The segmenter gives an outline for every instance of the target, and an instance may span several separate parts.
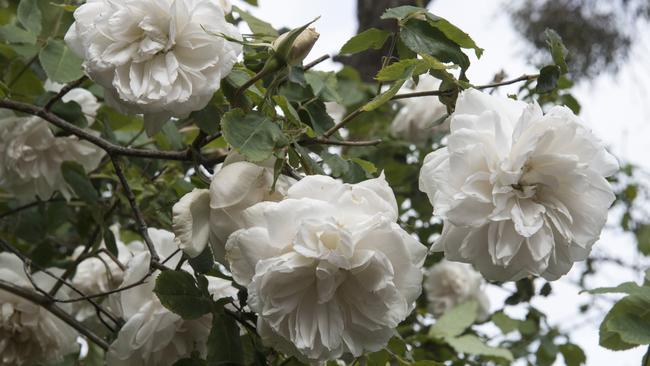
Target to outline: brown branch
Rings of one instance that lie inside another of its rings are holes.
[[[114,144],[66,121],[54,114],[42,108],[26,103],[5,99],[0,99],[0,108],[9,109],[40,117],[52,124],[80,138],[90,142],[106,151],[108,154],[146,158],[168,160],[191,161],[191,154],[189,149],[181,151],[163,151],[129,148]]]
[[[383,141],[380,139],[364,141],[339,141],[320,138],[313,139],[307,139],[299,142],[306,145],[322,144],[324,145],[343,146],[374,146],[381,143]]]
[[[116,173],[122,185],[134,215],[135,221],[136,219],[137,228],[144,241],[151,256],[151,263],[158,262],[159,258],[148,232],[147,227],[142,214],[137,204],[136,198],[128,183],[117,157],[111,155],[110,157]]]
[[[436,96],[454,93],[454,90],[434,90],[432,91],[427,91],[407,93],[398,94],[392,97],[390,100],[396,100],[416,97],[429,96]],[[537,79],[540,75],[523,75],[519,77],[511,80],[500,82],[476,86],[472,87],[479,90],[498,87],[512,84],[523,81],[528,81]],[[348,115],[340,122],[325,132],[321,137],[327,138],[346,125],[353,119],[363,112],[362,107],[360,107]]]
[[[84,296],[84,293],[73,285],[69,283],[64,279],[54,274],[49,270],[37,265],[34,265],[35,268],[57,281],[50,291],[42,290],[33,280],[31,274],[31,268],[33,264],[30,258],[29,258],[2,239],[0,239],[0,247],[5,250],[15,255],[23,262],[23,266],[25,270],[25,274],[28,278],[34,288],[41,293],[52,302],[64,302],[54,297],[61,285],[64,285],[80,295]],[[99,313],[106,315],[115,324],[119,326],[123,323],[119,318],[108,311],[92,300],[87,300],[95,309]],[[112,328],[107,326],[110,330]]]
[[[80,78],[69,83],[62,87],[60,91],[50,99],[47,103],[43,108],[44,110],[49,111],[54,104],[65,96],[68,92],[82,84],[88,78],[85,75]]]
[[[523,75],[517,78],[506,81],[496,83],[492,83],[478,86],[473,87],[479,90],[498,87],[512,84],[523,81],[529,81],[536,80],[539,76],[539,74],[534,74],[532,75]]]
[[[323,55],[307,64],[305,64],[302,69],[306,71],[314,67],[324,61],[330,58],[330,56],[328,55]]]
[[[363,112],[362,107],[359,107],[359,108],[352,112],[346,116],[337,124],[328,130],[324,133],[323,133],[322,137],[326,139],[333,135],[335,133],[341,128],[342,128],[346,125],[352,120]]]
[[[44,308],[83,335],[88,339],[106,351],[109,347],[108,343],[77,320],[58,306],[45,296],[22,287],[17,286],[3,280],[0,280],[0,289],[6,291],[30,301]]]

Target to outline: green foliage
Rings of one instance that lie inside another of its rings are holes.
[[[274,29],[272,25],[260,19],[255,17],[251,14],[236,6],[233,6],[233,11],[239,14],[239,15],[248,25],[255,35],[262,35],[274,37],[278,37],[278,32]]]
[[[160,300],[163,306],[186,319],[196,319],[210,312],[211,310],[211,301],[202,291],[198,286],[193,276],[185,271],[180,270],[176,271],[170,270],[165,270],[158,275],[154,291]]]
[[[278,125],[273,122],[267,117],[259,113],[254,112],[246,113],[240,109],[234,109],[224,115],[221,122],[222,131],[226,140],[234,149],[254,162],[260,162],[269,158],[277,147],[286,145],[287,139]]]
[[[222,307],[216,307],[212,313],[212,326],[210,334],[208,338],[208,350],[207,359],[208,365],[244,365],[244,357],[242,345],[239,333],[239,327],[233,318],[227,315]]]
[[[42,17],[40,9],[39,9],[37,0],[21,0],[18,6],[17,11],[17,17],[20,23],[31,33],[37,36],[41,33],[42,25],[41,26]]]
[[[61,171],[65,180],[72,188],[79,198],[91,204],[96,202],[99,197],[97,192],[90,181],[82,165],[72,161],[65,161],[61,166]]]
[[[57,40],[50,40],[47,44],[39,53],[39,59],[43,68],[50,79],[56,82],[65,83],[79,78],[84,75],[81,66],[82,60],[72,53],[72,52],[63,41]]]
[[[387,40],[391,35],[391,33],[386,31],[375,28],[370,28],[352,37],[344,44],[339,52],[342,54],[352,54],[364,51],[370,49],[381,49]]]

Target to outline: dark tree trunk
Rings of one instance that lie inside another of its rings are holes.
[[[357,13],[358,25],[357,34],[370,28],[375,28],[392,31],[396,30],[396,24],[394,20],[381,20],[380,17],[386,9],[405,5],[422,6],[426,6],[431,0],[357,0]],[[390,41],[380,50],[370,50],[349,56],[342,56],[337,58],[337,60],[358,70],[365,81],[372,81],[377,72],[381,67],[383,56],[387,55],[389,48]]]

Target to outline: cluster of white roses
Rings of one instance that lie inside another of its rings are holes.
[[[234,280],[248,291],[248,307],[257,314],[259,334],[267,345],[306,361],[316,362],[381,350],[414,307],[423,287],[423,265],[428,249],[400,227],[396,198],[384,176],[349,185],[323,175],[307,176],[298,181],[285,175],[274,177],[274,160],[255,164],[232,152],[223,164],[217,167],[209,189],[194,189],[173,206],[173,233],[156,229],[148,229],[157,252],[172,269],[180,263],[181,249],[190,257],[197,257],[209,246],[215,260],[230,271]],[[473,298],[479,302],[482,320],[489,314],[489,303],[482,289],[483,280],[471,264],[490,280],[515,280],[532,275],[554,280],[568,272],[574,262],[585,259],[598,238],[614,196],[606,178],[618,169],[617,162],[570,110],[559,106],[544,114],[539,106],[468,90],[460,94],[450,124],[447,146],[427,155],[420,176],[420,189],[428,195],[436,215],[444,220],[444,230],[432,248],[445,253],[446,260],[428,270],[424,285],[431,312],[437,316],[459,303]],[[144,114],[147,132],[154,134],[171,117],[183,117],[205,106],[238,59],[242,46],[212,34],[242,39],[236,28],[225,20],[231,5],[208,0],[89,0],[75,11],[75,21],[65,37],[70,47],[84,59],[84,71],[103,88],[106,102],[124,112]],[[185,320],[164,307],[152,291],[158,272],[150,273],[150,254],[142,243],[122,244],[116,231],[118,256],[103,253],[81,261],[71,282],[87,295],[111,292],[103,304],[126,321],[108,352],[108,365],[168,365],[195,352],[205,356],[211,314],[196,320]],[[69,199],[72,193],[59,170],[63,161],[77,161],[89,172],[98,166],[104,153],[93,145],[70,136],[55,136],[44,120],[10,115],[0,120],[0,187],[17,195],[48,199],[57,190]],[[52,361],[73,350],[75,332],[41,307],[0,290],[0,364],[23,365],[41,361],[45,354]],[[446,115],[445,106],[409,100],[393,122],[392,134],[419,144],[431,134],[433,122]],[[31,289],[18,257],[0,253],[0,279]],[[91,124],[99,106],[91,93],[82,89],[65,97],[79,103]],[[237,291],[229,281],[208,277],[213,298],[237,297]],[[89,319],[94,309],[84,305],[69,309],[80,320]],[[435,89],[440,82],[425,76],[417,89]],[[181,269],[194,273],[186,262]],[[83,255],[81,247],[73,256]]]

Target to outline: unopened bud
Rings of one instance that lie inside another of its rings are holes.
[[[290,35],[293,32],[287,32],[281,35],[272,43],[272,47],[278,57],[287,64],[293,66],[301,63],[309,53],[318,39],[320,34],[312,27],[304,29],[292,42]]]

